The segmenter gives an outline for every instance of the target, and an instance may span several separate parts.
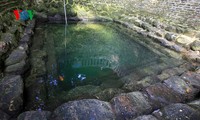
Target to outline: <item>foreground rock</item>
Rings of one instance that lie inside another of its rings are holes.
[[[9,77],[4,77],[0,83],[0,106],[1,110],[2,110],[8,114],[11,115],[15,115],[19,113],[23,107],[22,104],[23,106],[23,82],[21,77],[19,76],[7,76]]]
[[[190,106],[199,111],[200,111],[200,99],[193,101],[187,104]]]
[[[46,111],[29,111],[22,113],[18,116],[17,120],[49,120],[51,113],[52,112]]]
[[[151,113],[152,112],[152,108],[149,102],[148,101],[146,96],[140,92],[133,92],[126,94],[122,94],[116,97],[111,100],[111,103],[115,112],[116,116],[118,120],[125,119],[131,119],[135,118],[140,115],[145,114]]]
[[[153,85],[146,88],[146,92],[147,92],[152,102],[155,109],[163,107],[172,103],[178,103],[182,101],[182,97],[174,91],[166,86],[166,85],[159,83],[154,85]]]
[[[88,120],[111,120],[115,119],[115,116],[109,103],[93,99],[85,99],[83,100],[75,101],[66,103],[60,106],[54,111],[53,116],[53,120]]]
[[[198,90],[199,93],[200,89],[200,74],[192,72],[187,72],[182,75],[181,76],[182,79],[187,83],[191,85]]]
[[[187,105],[185,104],[177,103],[175,104],[174,104],[167,106],[160,110],[154,112],[153,114],[160,120],[164,119],[165,120],[199,120],[200,116],[199,112],[195,110]]]
[[[163,82],[167,85],[166,86],[172,89],[177,93],[181,95],[184,100],[190,100],[194,98],[194,96],[198,93],[198,89],[197,91],[196,89],[192,87],[192,85],[186,83],[184,80],[177,76],[173,76]]]
[[[0,120],[7,120],[11,117],[9,115],[0,110]]]

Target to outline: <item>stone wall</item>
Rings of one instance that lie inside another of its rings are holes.
[[[105,16],[117,17],[118,16],[119,18],[123,16],[130,16],[132,15],[145,16],[157,18],[162,21],[174,22],[176,24],[180,23],[179,24],[192,26],[196,26],[200,24],[200,1],[198,0],[124,0],[119,2],[118,0],[84,0],[83,4],[88,7],[95,11],[98,14]],[[73,0],[76,2],[82,2],[79,0]]]

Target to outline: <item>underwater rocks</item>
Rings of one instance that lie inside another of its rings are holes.
[[[116,97],[115,97],[111,100],[111,104],[113,108],[114,112],[115,110],[116,117],[118,120],[125,119],[131,119],[143,114],[147,114],[151,112],[152,112],[152,108],[148,100],[146,95],[140,92],[133,92],[126,94],[122,94]]]
[[[52,112],[46,111],[26,111],[28,112],[24,112],[19,115],[17,119],[18,120],[49,120],[51,113]]]
[[[154,112],[153,115],[157,117],[160,120],[199,120],[200,116],[200,115],[199,111],[197,111],[189,106],[185,104],[177,103],[176,104],[172,104],[167,106],[160,110]]]
[[[10,33],[6,32],[8,33],[3,33],[1,36],[1,40],[8,44],[9,43],[15,46],[17,46],[17,42],[14,34]]]
[[[6,76],[8,77],[4,77],[0,82],[0,106],[1,110],[2,110],[8,114],[12,116],[12,115],[16,115],[17,114],[22,110],[23,106],[23,81],[21,77],[22,76]]]
[[[55,110],[53,113],[53,120],[75,120],[73,119],[82,120],[92,120],[90,119],[99,120],[113,120],[115,119],[115,115],[112,110],[110,103],[93,99],[83,99],[85,100],[74,101],[66,103],[65,103],[57,108]]]
[[[74,100],[88,98],[96,98],[95,94],[100,92],[102,89],[98,86],[88,85],[84,85],[86,86],[79,86],[69,91],[65,97],[64,95],[64,99],[70,100]]]

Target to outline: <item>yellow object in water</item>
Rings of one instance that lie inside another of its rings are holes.
[[[63,76],[59,76],[59,80],[62,81],[64,81],[64,77]]]

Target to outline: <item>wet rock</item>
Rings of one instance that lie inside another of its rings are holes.
[[[158,120],[158,119],[151,115],[142,115],[144,116],[140,116],[133,120]]]
[[[163,109],[156,111],[153,113],[155,117],[156,116],[159,120],[199,120],[200,116],[200,114],[192,108],[185,104],[177,103],[176,104],[172,104],[163,108]]]
[[[200,52],[198,51],[193,51],[192,50],[188,51],[188,52],[184,54],[183,58],[187,59],[187,60],[196,62],[200,63]]]
[[[182,75],[181,76],[182,79],[187,83],[191,85],[195,88],[200,91],[200,74],[193,72],[187,72]]]
[[[200,51],[200,40],[197,40],[193,42],[190,46],[192,50],[196,51]]]
[[[4,112],[0,110],[0,120],[9,120],[10,116]]]
[[[181,96],[171,89],[166,86],[166,85],[159,83],[156,84],[151,86],[150,86],[146,88],[146,92],[147,92],[155,109],[168,105],[168,104],[180,102],[182,101]]]
[[[116,80],[112,78],[108,78],[107,80],[102,80],[102,85],[101,83],[100,87],[105,88],[119,88],[123,86],[123,82],[119,80]],[[116,84],[113,84],[114,83]]]
[[[82,99],[92,98],[96,98],[95,94],[100,92],[101,90],[102,89],[98,86],[88,85],[84,85],[86,86],[79,86],[69,91],[65,97],[65,99],[69,100]]]
[[[96,98],[100,100],[107,101],[111,100],[114,96],[118,95],[124,92],[123,90],[116,88],[108,88],[96,94],[95,95]]]
[[[49,120],[51,113],[52,112],[46,111],[26,111],[28,112],[24,112],[19,115],[17,119],[18,120]]]
[[[198,92],[198,91],[194,89],[191,85],[187,84],[184,80],[177,76],[173,76],[166,80],[164,82],[166,86],[172,89],[183,97],[183,99],[190,100],[194,98],[194,97]]]
[[[116,97],[115,97],[111,100],[112,108],[114,109],[117,119],[121,120],[122,119],[131,119],[135,118],[140,115],[144,114],[148,114],[148,113],[152,112],[152,108],[145,95],[140,92],[133,92],[126,94],[122,94]]]
[[[187,104],[190,106],[195,109],[195,110],[200,111],[200,99],[193,101]]]
[[[113,112],[112,111],[111,105],[107,102],[105,102],[93,99],[83,99],[85,100],[74,101],[66,103],[65,103],[57,108],[56,108],[54,112],[53,117],[52,119],[57,120],[71,120],[75,119],[82,120],[89,120],[93,119],[104,120],[111,120],[115,119],[115,116]]]
[[[29,65],[28,61],[23,60],[20,62],[6,67],[5,72],[6,74],[19,75],[23,75],[30,67],[30,63]]]
[[[146,77],[145,77],[140,80],[132,82],[128,84],[125,84],[123,87],[123,89],[130,91],[134,91],[141,90],[144,88],[149,86],[158,82],[160,82],[157,77],[152,76],[148,76]]]
[[[18,49],[25,50],[28,55],[29,53],[29,47],[27,43],[20,43]]]
[[[11,115],[15,115],[17,114],[22,110],[23,106],[22,107],[23,103],[23,81],[21,77],[22,76],[6,76],[8,77],[4,77],[0,82],[0,106],[1,110],[2,110],[8,114]]]
[[[20,62],[21,61],[26,59],[27,57],[26,51],[24,50],[19,49],[15,49],[9,56],[6,60],[5,63],[6,66],[12,65]]]

